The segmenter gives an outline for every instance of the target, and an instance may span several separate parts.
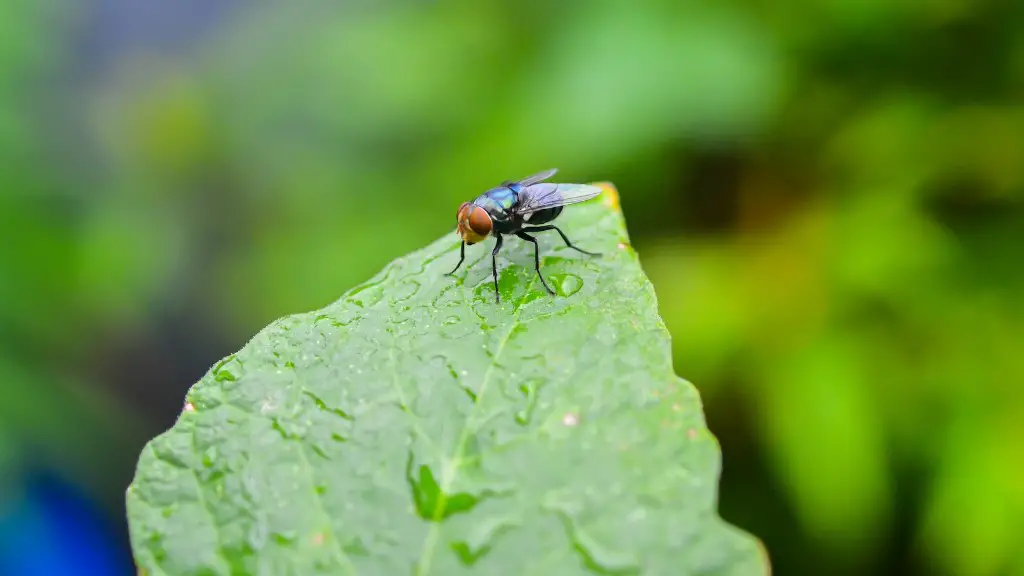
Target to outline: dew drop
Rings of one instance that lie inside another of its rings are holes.
[[[478,332],[479,328],[469,321],[464,321],[460,316],[452,314],[445,317],[440,326],[440,332],[442,336],[448,339],[458,339],[466,337]]]
[[[303,394],[312,399],[317,408],[320,410],[334,415],[345,420],[351,421],[353,418],[350,414],[341,408],[333,407],[329,407],[322,399],[312,392],[308,390],[302,390]]]
[[[209,447],[203,454],[202,459],[202,463],[204,467],[208,468],[213,467],[218,460],[218,450],[214,447]]]
[[[310,443],[309,445],[311,450],[316,454],[322,458],[328,460],[332,459],[328,453],[319,445],[315,443]]]
[[[233,373],[226,369],[218,369],[215,374],[215,381],[219,382],[232,381],[237,380]]]
[[[540,385],[537,380],[532,379],[525,382],[519,386],[519,390],[522,394],[526,402],[526,406],[515,414],[515,421],[522,426],[528,426],[531,422],[537,403],[537,395]]]
[[[342,327],[347,326],[360,317],[357,314],[350,310],[346,310],[341,313],[340,317],[332,318],[331,324],[335,327]]]
[[[305,436],[306,428],[302,425],[295,422],[286,421],[280,418],[276,417],[273,419],[272,428],[280,434],[285,439],[301,439]]]
[[[215,381],[220,382],[233,381],[237,380],[235,374],[226,368],[229,363],[236,362],[240,365],[241,364],[234,355],[231,355],[219,362],[212,370]]]
[[[350,541],[343,546],[342,549],[347,555],[365,557],[370,555],[370,552],[360,539],[357,538]]]
[[[581,527],[577,526],[575,521],[566,511],[556,511],[562,521],[567,534],[574,548],[580,556],[585,567],[592,572],[605,575],[631,575],[640,573],[640,563],[631,553],[620,551],[600,542]]]
[[[398,288],[399,294],[393,301],[398,302],[409,300],[419,292],[421,285],[418,281],[410,279],[406,281]]]
[[[526,304],[545,297],[550,297],[550,294],[537,282],[530,291],[523,296],[518,305]]]
[[[383,294],[383,292],[378,282],[364,285],[351,291],[347,297],[347,301],[361,308],[364,308],[372,306],[379,302]]]
[[[293,531],[278,531],[271,534],[273,539],[280,544],[287,545],[293,542],[297,539],[297,534]]]
[[[554,274],[549,277],[556,292],[560,295],[566,297],[570,296],[578,292],[583,287],[583,282],[581,278],[575,274],[566,273],[562,274]]]
[[[496,541],[500,535],[519,525],[519,521],[510,517],[492,517],[477,523],[464,540],[454,542],[450,545],[461,562],[468,566],[473,565],[491,551]]]

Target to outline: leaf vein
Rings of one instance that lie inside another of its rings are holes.
[[[441,453],[440,449],[433,440],[427,435],[423,429],[419,418],[408,405],[405,395],[399,383],[399,379],[395,363],[396,359],[394,355],[395,348],[393,344],[388,350],[389,358],[389,363],[392,375],[392,385],[398,397],[403,409],[412,421],[415,432],[428,443],[435,453]]]
[[[312,467],[304,452],[302,443],[297,443],[297,451],[304,470],[309,481],[314,504],[321,515],[326,525],[327,532],[334,544],[333,548],[339,562],[343,566],[347,566],[351,574],[355,574],[355,568],[350,559],[341,547],[341,542],[339,541],[331,523],[330,516],[327,512],[319,495],[316,490]]]
[[[482,379],[481,384],[476,393],[477,400],[460,433],[455,451],[445,469],[445,473],[441,483],[442,500],[435,510],[430,530],[425,541],[419,564],[416,570],[417,575],[424,575],[429,572],[438,534],[440,522],[446,506],[445,496],[449,493],[461,463],[462,455],[468,438],[472,423],[475,419],[479,408],[482,403],[494,369],[514,331],[520,324],[520,319],[522,308],[537,277],[531,276],[523,295],[515,309],[508,329],[499,343]]]

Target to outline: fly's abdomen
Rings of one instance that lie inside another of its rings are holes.
[[[538,225],[550,222],[556,218],[562,212],[563,208],[562,206],[555,206],[557,207],[543,209],[529,214],[524,217],[525,223],[529,225]]]

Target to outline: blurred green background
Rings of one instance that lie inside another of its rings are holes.
[[[724,517],[764,539],[777,574],[936,574],[965,576],[1024,573],[1024,258],[1024,2],[969,0],[683,1],[322,2],[66,0],[0,2],[0,471],[0,564],[6,574],[40,574],[40,562],[67,559],[83,574],[86,554],[107,550],[91,574],[129,574],[122,498],[142,444],[174,423],[187,388],[213,364],[279,316],[322,307],[393,259],[453,231],[457,205],[503,180],[558,166],[560,181],[612,180],[619,188],[631,234],[673,337],[676,370],[698,386],[724,453],[721,506]],[[48,506],[56,494],[71,495],[94,542],[84,546],[64,508]],[[33,528],[32,548],[15,544]]]

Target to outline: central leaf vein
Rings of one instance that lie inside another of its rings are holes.
[[[522,308],[535,282],[535,277],[531,277],[523,296],[516,306],[508,329],[497,346],[476,393],[477,399],[462,429],[454,452],[446,466],[440,489],[441,499],[435,510],[433,520],[421,553],[421,558],[416,571],[419,576],[425,576],[429,571],[440,528],[440,521],[443,517],[449,494],[462,460],[463,452],[478,411],[482,403],[493,372],[505,348],[513,333],[518,326]]]

